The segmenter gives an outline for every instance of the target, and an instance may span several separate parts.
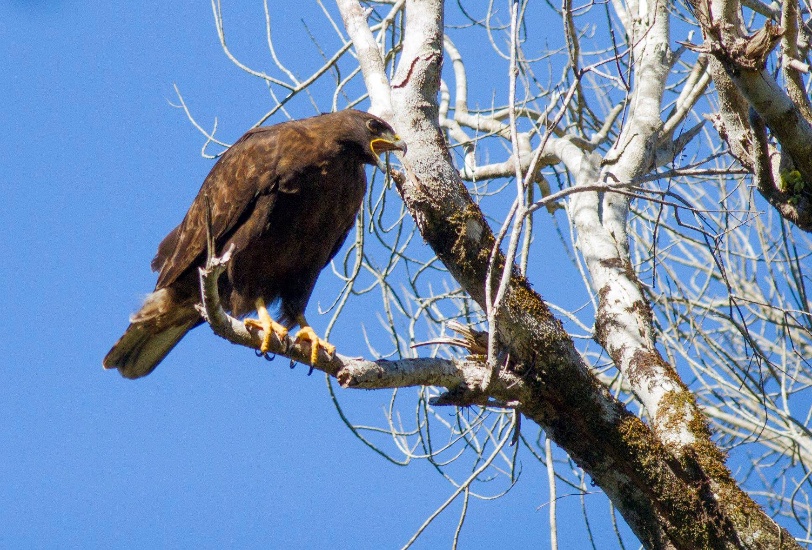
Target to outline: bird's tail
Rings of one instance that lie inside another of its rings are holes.
[[[103,366],[108,369],[117,368],[124,377],[134,379],[150,374],[187,332],[201,322],[200,315],[194,307],[189,305],[173,304],[167,290],[159,290],[149,296],[139,312],[131,318],[131,323],[125,332],[108,353],[103,361]]]

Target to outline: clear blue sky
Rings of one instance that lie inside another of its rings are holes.
[[[194,330],[148,378],[133,382],[101,369],[101,360],[155,280],[148,265],[162,236],[178,223],[212,163],[198,155],[202,141],[180,110],[170,107],[175,82],[205,124],[220,116],[223,140],[233,141],[269,108],[262,84],[242,74],[222,55],[208,1],[122,3],[12,0],[0,3],[1,74],[0,185],[3,201],[0,282],[0,514],[0,547],[167,548],[399,548],[453,489],[425,462],[397,468],[370,451],[343,426],[331,403],[322,376],[307,377],[305,368],[289,370],[284,360],[268,363],[213,336],[206,327]],[[533,466],[507,496],[497,502],[473,502],[461,540],[464,548],[548,546],[547,523],[546,481],[541,470]],[[224,6],[235,35],[250,37],[236,45],[251,58],[251,39],[261,48],[264,40],[261,1]],[[289,49],[301,48],[318,60],[291,2],[274,2],[278,32]],[[340,392],[356,419],[379,423],[390,393]],[[449,548],[460,505],[455,503],[422,537],[416,548]],[[578,548],[582,541],[578,498],[560,500],[562,548]],[[336,343],[344,353],[364,353],[357,326],[345,327]],[[595,515],[598,538],[613,547],[607,524]],[[606,505],[603,497],[589,496],[600,510]],[[318,32],[324,20],[314,16],[311,28]],[[307,13],[319,15],[318,6],[307,4]],[[313,314],[314,326],[323,328],[323,321]]]

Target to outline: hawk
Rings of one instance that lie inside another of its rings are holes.
[[[336,348],[318,337],[303,315],[320,272],[338,252],[354,223],[366,190],[365,164],[380,164],[379,154],[390,151],[406,152],[406,146],[383,119],[354,109],[337,112],[250,130],[222,155],[210,171],[182,222],[164,238],[150,267],[159,273],[155,289],[131,318],[129,327],[103,360],[104,368],[117,368],[124,377],[137,378],[150,374],[187,332],[204,322],[195,306],[201,302],[197,269],[206,263],[207,208],[211,215],[211,231],[218,253],[234,246],[232,258],[218,286],[225,309],[235,316],[245,316],[256,311],[258,319],[244,319],[247,326],[262,328],[266,334],[260,351],[267,352],[272,331],[283,339],[292,327],[300,325],[296,340],[310,342],[312,363],[316,362],[320,348],[332,355]],[[273,320],[266,308],[274,303],[279,305],[279,322]]]

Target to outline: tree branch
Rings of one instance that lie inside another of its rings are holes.
[[[313,368],[336,378],[344,388],[369,389],[397,388],[417,386],[437,386],[455,390],[458,394],[469,388],[478,388],[486,371],[484,362],[473,359],[450,359],[429,358],[405,359],[394,361],[382,360],[372,361],[338,355],[330,357],[321,349],[320,361]],[[200,269],[200,279],[202,304],[198,306],[200,313],[216,334],[232,343],[256,350],[260,348],[264,335],[262,330],[254,329],[248,330],[243,322],[229,315],[223,308],[219,297],[218,280],[226,268],[233,252],[233,246],[220,257],[209,256],[206,267]],[[310,343],[297,343],[288,336],[281,340],[275,337],[270,340],[270,353],[283,356],[300,363],[310,364]]]
[[[759,190],[783,217],[805,231],[812,232],[812,123],[812,110],[801,80],[795,68],[786,67],[788,92],[784,90],[765,68],[766,58],[784,34],[784,47],[789,58],[794,59],[797,54],[797,7],[794,1],[785,2],[782,17],[783,28],[775,26],[770,19],[766,21],[764,27],[751,36],[743,36],[738,0],[717,0],[709,10],[710,3],[694,0],[692,4],[705,38],[705,44],[696,50],[711,52],[717,63],[711,63],[711,72],[721,99],[721,117],[726,123],[716,127],[729,144],[734,153],[748,168],[755,169],[754,161],[745,144],[755,139],[749,131],[746,104],[750,106],[780,145],[780,153],[771,169],[774,174],[773,181],[777,184],[781,175],[790,173],[797,169],[799,188],[798,193],[786,193],[774,186],[759,185]],[[765,181],[763,165],[757,177],[763,185]],[[778,161],[786,155],[779,169]]]

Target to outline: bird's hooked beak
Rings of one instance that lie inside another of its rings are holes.
[[[384,172],[386,169],[385,163],[380,159],[379,154],[397,150],[404,154],[407,152],[407,147],[405,143],[398,135],[387,132],[380,137],[374,138],[370,141],[370,147],[372,151],[378,158],[378,166]]]

